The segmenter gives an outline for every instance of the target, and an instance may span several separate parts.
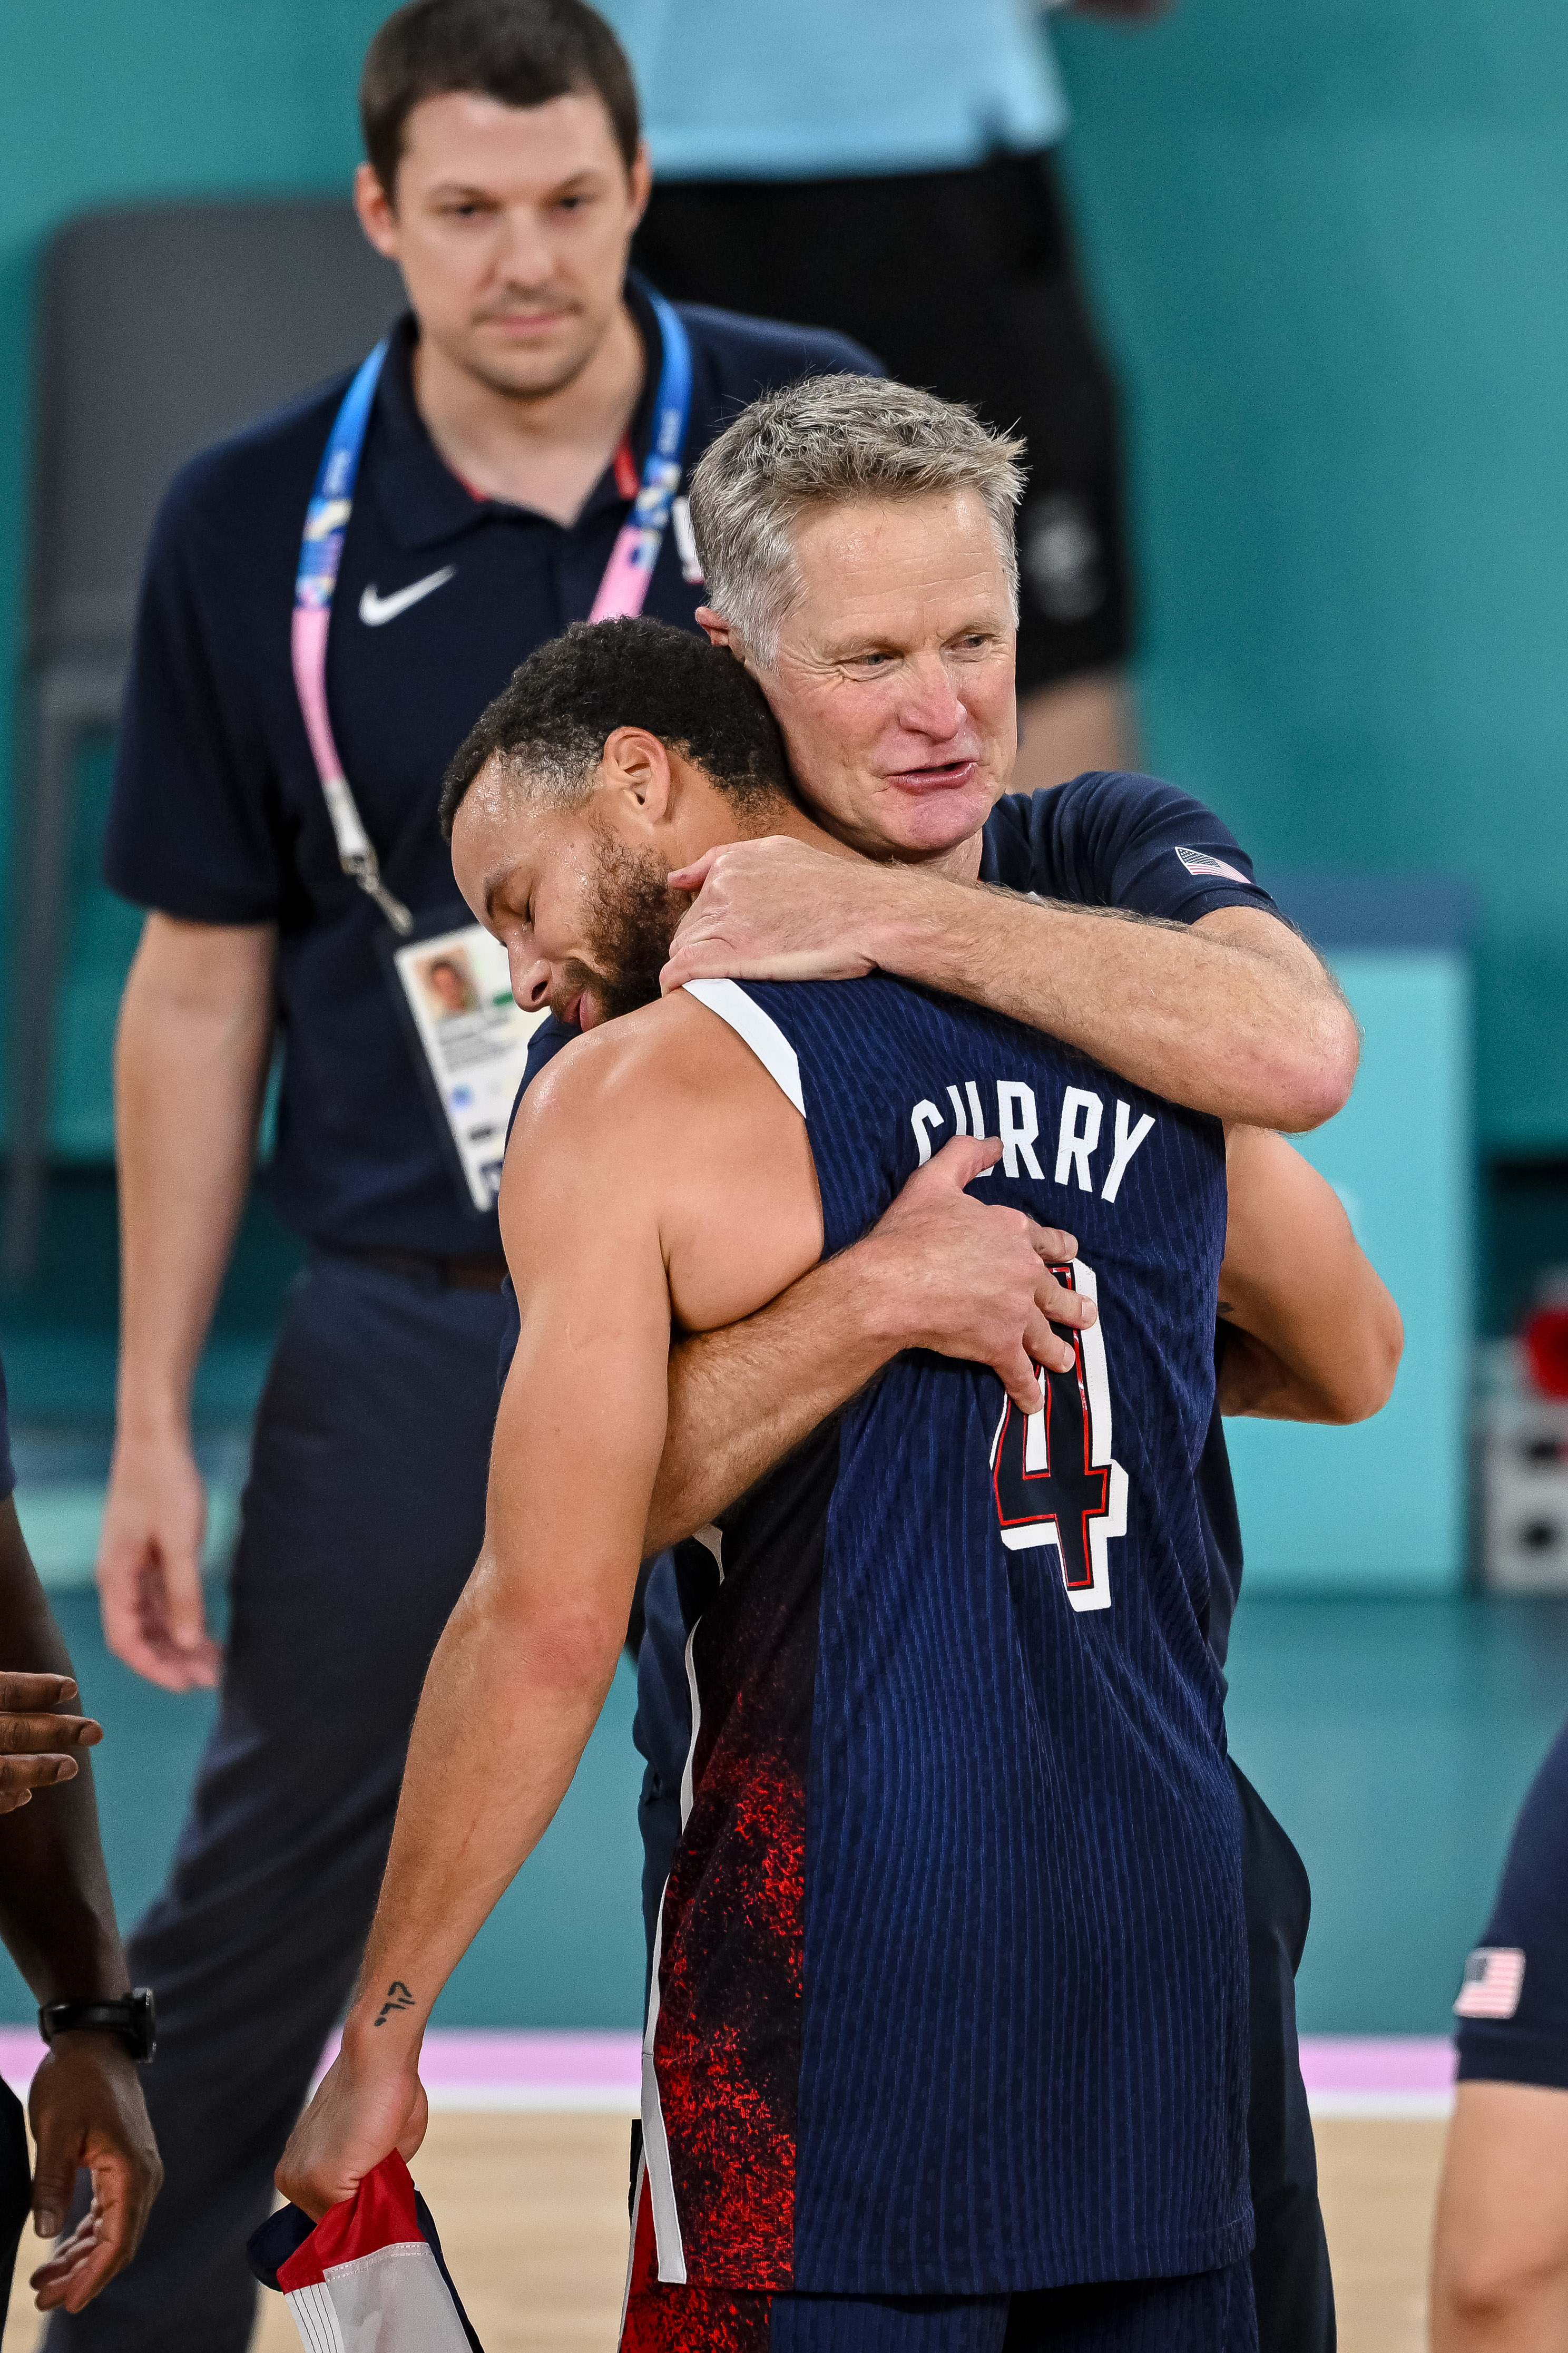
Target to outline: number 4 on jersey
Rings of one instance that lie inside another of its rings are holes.
[[[1080,1335],[1052,1327],[1074,1345],[1075,1363],[1071,1371],[1041,1373],[1045,1401],[1042,1411],[1026,1418],[1007,1399],[993,1441],[990,1461],[1002,1542],[1012,1551],[1054,1546],[1069,1603],[1076,1611],[1096,1610],[1110,1607],[1109,1542],[1126,1531],[1127,1475],[1112,1455],[1112,1415],[1103,1334],[1098,1322]],[[1064,1286],[1097,1301],[1097,1282],[1092,1269],[1077,1261],[1051,1270]]]

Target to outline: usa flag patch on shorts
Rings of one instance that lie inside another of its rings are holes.
[[[376,2353],[483,2353],[445,2265],[435,2226],[401,2157],[394,2151],[364,2179],[353,2198],[330,2210],[317,2225],[295,2206],[282,2209],[252,2235],[247,2250],[252,2270],[263,2284],[283,2293],[307,2353],[359,2353],[374,2346]]]
[[[1456,2015],[1468,2019],[1506,2020],[1516,2015],[1525,1974],[1526,1956],[1521,1948],[1480,1947],[1472,1951],[1465,1963],[1461,1990],[1453,2007]]]

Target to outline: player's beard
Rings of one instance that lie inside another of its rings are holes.
[[[690,902],[689,894],[670,891],[665,871],[650,854],[636,852],[608,832],[601,834],[593,916],[586,932],[591,962],[570,960],[562,967],[562,998],[568,1003],[589,989],[600,1021],[614,1019],[659,997],[659,976],[677,927]]]

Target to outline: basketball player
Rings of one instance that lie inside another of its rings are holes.
[[[704,983],[597,1029],[529,1093],[509,1157],[501,1220],[522,1317],[497,1430],[486,1550],[437,1651],[416,1720],[387,1878],[341,2056],[291,2141],[279,2179],[295,2202],[321,2213],[395,2145],[411,2154],[424,2130],[418,2043],[439,1987],[560,1802],[615,1669],[666,1431],[669,1334],[734,1324],[869,1227],[926,1156],[952,1084],[989,1132],[946,1146],[1023,1235],[1070,1207],[1080,1248],[1060,1280],[1099,1308],[1038,1403],[1023,1350],[1005,1387],[990,1369],[907,1353],[679,1560],[683,1582],[705,1587],[689,1661],[699,1706],[679,1858],[664,1897],[645,2103],[648,2151],[623,2343],[629,2348],[1251,2348],[1246,2134],[1247,1999],[1237,1810],[1225,1756],[1220,1680],[1201,1628],[1207,1575],[1194,1472],[1212,1405],[1215,1295],[1226,1222],[1223,1133],[1021,1025],[880,976],[836,986]],[[844,856],[792,803],[777,731],[753,682],[728,659],[651,624],[578,630],[531,658],[506,695],[507,738],[457,808],[453,864],[475,914],[549,965],[554,1008],[616,1011],[653,985],[681,904],[667,872],[736,835],[782,835]]]

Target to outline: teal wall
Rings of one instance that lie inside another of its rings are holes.
[[[1247,1592],[1441,1593],[1463,1585],[1468,1552],[1465,1430],[1470,1381],[1473,1194],[1470,974],[1458,955],[1407,951],[1337,953],[1332,962],[1365,1033],[1361,1076],[1346,1109],[1300,1145],[1342,1197],[1360,1241],[1397,1301],[1405,1322],[1405,1350],[1392,1401],[1373,1419],[1347,1430],[1239,1419],[1226,1425],[1245,1541]]]
[[[1568,1144],[1568,664],[1561,658],[1568,497],[1568,319],[1560,267],[1568,238],[1568,14],[1553,0],[1185,0],[1164,25],[1139,33],[1069,22],[1058,38],[1079,117],[1069,152],[1085,248],[1128,390],[1144,588],[1143,702],[1150,761],[1219,806],[1268,867],[1463,872],[1479,892],[1479,1108],[1488,1146],[1518,1151]],[[52,226],[86,206],[174,193],[342,186],[357,153],[353,99],[359,58],[383,0],[141,0],[27,9],[10,0],[0,81],[0,761],[19,640],[30,298],[38,248]],[[77,1155],[103,1148],[109,1023],[132,925],[90,889],[91,816],[84,829],[56,1137]]]
[[[1164,24],[1140,33],[1068,23],[1058,40],[1079,117],[1070,153],[1083,237],[1123,372],[1133,429],[1146,618],[1142,690],[1152,762],[1224,811],[1264,866],[1461,873],[1480,896],[1478,1096],[1483,1142],[1496,1151],[1561,1147],[1568,1138],[1568,10],[1549,0],[1186,0]]]

